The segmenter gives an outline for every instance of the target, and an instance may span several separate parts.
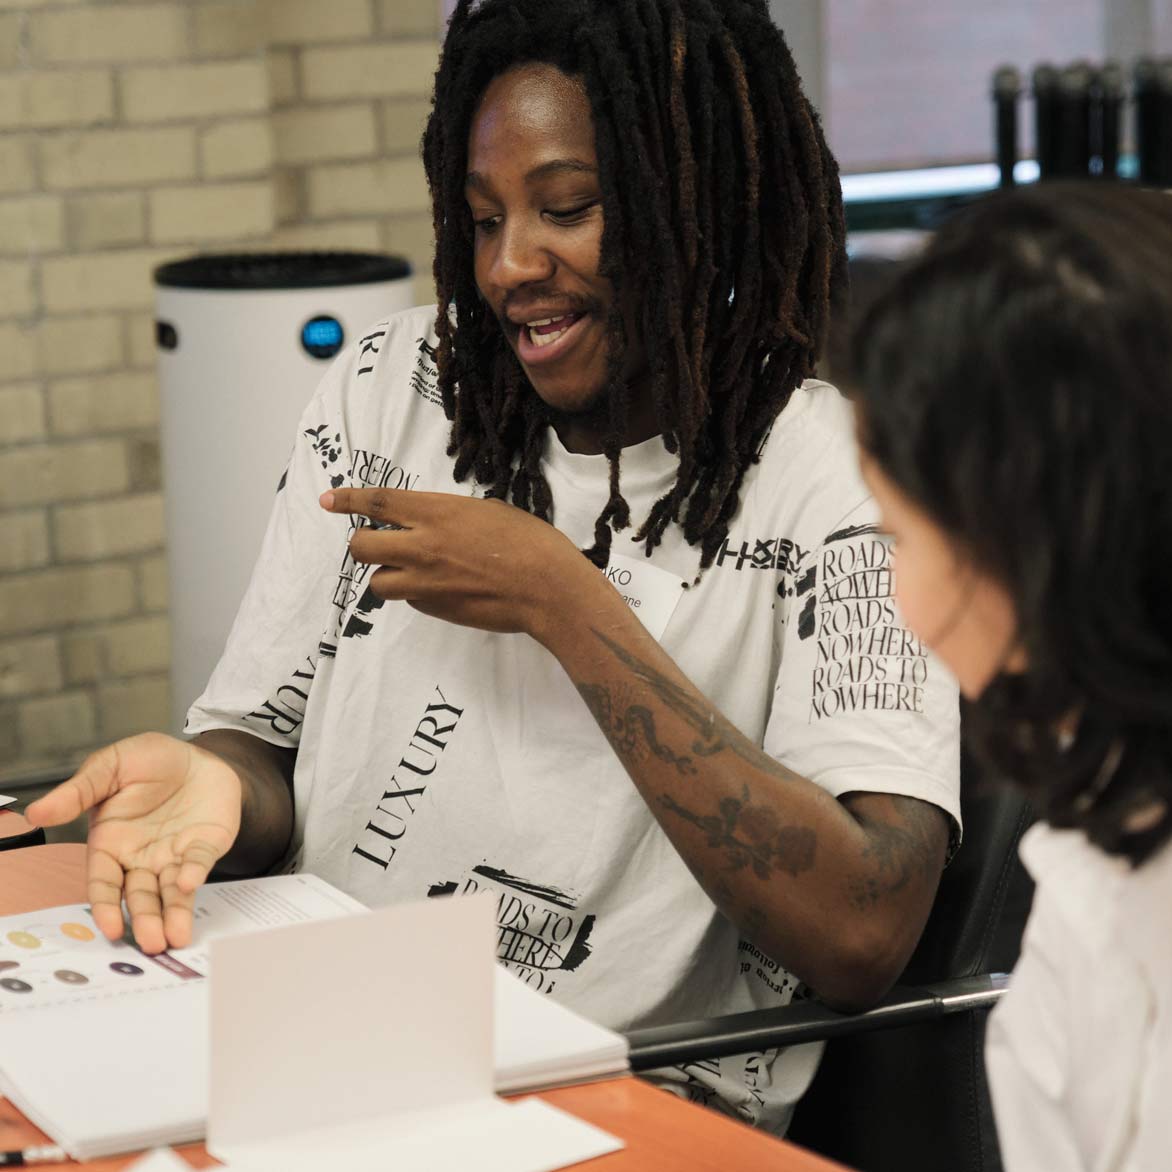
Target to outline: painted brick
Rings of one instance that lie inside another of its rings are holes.
[[[29,41],[33,62],[55,64],[173,60],[185,56],[187,49],[186,11],[181,6],[173,4],[105,4],[34,14],[29,17]]]
[[[421,98],[402,98],[385,102],[382,106],[382,144],[384,152],[391,155],[404,154],[420,154],[422,137],[426,121],[430,111],[430,100]]]
[[[417,37],[436,38],[440,33],[439,7],[435,0],[378,0],[379,24],[382,32],[398,38]]]
[[[23,759],[20,753],[17,731],[16,707],[14,703],[0,703],[0,764],[0,779],[23,776],[26,772],[22,766]]]
[[[150,369],[153,373],[156,369],[157,359],[156,324],[153,312],[128,314],[126,318],[127,349],[130,367],[134,369]]]
[[[434,228],[431,213],[418,213],[411,215],[395,217],[384,221],[383,246],[393,252],[411,257],[425,258],[426,262],[421,268],[429,272],[434,249]]]
[[[144,243],[146,229],[144,196],[139,192],[119,192],[107,194],[90,193],[70,199],[68,213],[70,239],[75,252]]]
[[[170,685],[168,675],[146,676],[127,682],[100,684],[98,688],[99,729],[103,740],[110,741],[145,731],[167,728],[169,723]]]
[[[114,112],[113,78],[109,70],[54,71],[39,73],[22,72],[0,77],[0,129],[17,128],[44,128],[94,125],[110,121]]]
[[[4,199],[0,199],[0,254],[22,255],[60,250],[64,243],[64,206],[60,196],[42,195]]]
[[[40,145],[43,181],[48,189],[115,188],[194,178],[196,173],[196,134],[191,127],[162,129],[122,129],[56,136],[43,140]]]
[[[0,322],[0,384],[7,380],[24,379],[36,374],[40,368],[37,349],[37,334],[30,325]]]
[[[190,187],[163,188],[149,193],[151,237],[156,243],[222,240],[264,235],[271,231],[274,221],[273,190],[269,181],[212,184]]]
[[[269,49],[267,56],[267,63],[269,90],[272,103],[276,108],[296,102],[299,96],[299,72],[298,51],[288,49]]]
[[[22,47],[20,41],[20,14],[14,13],[0,16],[0,69],[14,69],[20,63]]]
[[[304,219],[305,198],[305,177],[302,171],[281,168],[274,175],[275,218],[278,225],[298,223]]]
[[[414,304],[433,303],[435,295],[433,274],[434,238],[431,214],[416,214],[384,220],[381,248],[394,255],[404,256],[411,262],[414,275]]]
[[[57,508],[53,519],[54,546],[60,561],[95,561],[158,549],[164,542],[163,502],[159,494],[85,503]]]
[[[18,705],[18,727],[22,749],[28,754],[57,753],[72,749],[82,749],[94,744],[96,732],[95,708],[91,695],[85,691],[74,691],[47,698],[30,700]]]
[[[123,363],[123,333],[120,320],[114,315],[91,315],[47,318],[38,323],[34,342],[37,368],[49,375],[69,375],[109,370]],[[0,362],[3,358],[3,345],[0,343]]]
[[[103,662],[103,644],[99,635],[91,631],[67,633],[62,637],[62,660],[66,684],[73,685],[95,682],[103,676],[105,670]]]
[[[65,380],[51,384],[49,391],[49,418],[51,430],[55,435],[69,437],[107,434],[156,427],[159,419],[159,400],[157,380],[153,372],[119,372],[114,374]]]
[[[168,670],[170,663],[170,637],[168,620],[164,617],[148,617],[105,627],[99,632],[104,646],[104,659],[106,671],[115,676],[131,676]]]
[[[363,220],[347,220],[319,223],[289,225],[279,228],[274,234],[272,241],[274,248],[294,250],[314,250],[347,249],[376,251],[382,248],[380,226],[376,219]]]
[[[165,68],[147,67],[126,69],[120,78],[124,116],[131,122],[152,122],[259,112],[268,108],[267,71],[264,62],[258,61],[187,65]]]
[[[369,0],[332,0],[327,4],[317,0],[261,0],[267,19],[267,34],[271,44],[319,44],[324,42],[352,40],[368,36],[372,31],[372,14]]]
[[[124,492],[130,482],[125,445],[115,440],[101,439],[68,444],[23,446],[0,451],[0,508],[24,506],[83,499]]]
[[[31,317],[37,308],[37,298],[34,283],[34,266],[27,261],[0,261],[0,316]]]
[[[29,634],[92,622],[130,616],[135,610],[134,576],[126,564],[111,563],[46,570],[0,578],[0,636],[11,634]]]
[[[45,431],[43,394],[40,385],[30,383],[0,387],[0,444],[8,444],[43,438]]]
[[[327,160],[365,158],[378,154],[374,112],[370,103],[320,108],[300,108],[276,113],[273,119],[277,157],[283,165],[307,164]]]
[[[431,92],[438,61],[438,45],[431,42],[420,42],[306,49],[302,54],[301,77],[303,94],[308,100],[323,101],[362,97],[422,96]]]
[[[131,491],[137,493],[160,491],[162,486],[160,440],[158,435],[131,437],[126,441]]]
[[[60,649],[57,638],[50,636],[0,642],[0,697],[24,697],[59,691],[64,683]]]
[[[265,45],[265,15],[255,0],[235,0],[235,2],[203,3],[194,6],[193,38],[196,55],[203,57],[240,57],[259,52]]]
[[[34,162],[34,140],[30,137],[4,134],[0,136],[0,194],[5,194],[28,191],[36,185]]]
[[[138,566],[139,595],[142,610],[148,613],[165,612],[169,606],[169,585],[167,564],[165,555],[159,554],[141,559]]]
[[[430,208],[430,199],[421,162],[413,159],[398,159],[354,164],[343,164],[311,168],[307,173],[308,206],[311,217],[324,219],[347,215],[380,214],[384,215],[420,211]]]
[[[42,297],[46,308],[51,313],[65,313],[86,309],[144,308],[153,304],[152,271],[157,265],[175,258],[175,251],[155,249],[93,253],[44,259],[41,268]]]
[[[40,568],[48,564],[50,559],[49,528],[47,512],[42,509],[8,512],[0,514],[0,572],[9,573]]]
[[[272,167],[275,155],[272,127],[266,119],[247,119],[219,124],[205,131],[200,142],[201,172],[204,178],[215,179],[252,175],[267,174]]]

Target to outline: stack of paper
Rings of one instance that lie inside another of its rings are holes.
[[[311,875],[294,875],[204,887],[197,897],[193,946],[148,958],[128,939],[112,944],[100,936],[84,904],[0,919],[0,1090],[76,1159],[208,1137],[214,1155],[245,1166],[296,1131],[298,1146],[325,1156],[319,1145],[372,1143],[385,1156],[393,1139],[405,1170],[416,1147],[436,1155],[455,1133],[490,1146],[521,1123],[522,1106],[532,1159],[516,1148],[500,1169],[553,1168],[548,1147],[559,1136],[583,1159],[617,1146],[611,1138],[540,1103],[502,1104],[491,1091],[532,1089],[626,1070],[626,1040],[567,1011],[492,964],[492,901],[470,896],[371,911]],[[290,1152],[273,1165],[292,1170]],[[477,1153],[477,1167],[497,1167]]]

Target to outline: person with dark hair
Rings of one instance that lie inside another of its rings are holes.
[[[990,1025],[987,1055],[998,1128],[1008,1169],[1164,1170],[1172,1148],[1172,601],[1172,202],[1166,193],[1098,185],[1046,185],[991,199],[949,225],[870,311],[854,340],[862,469],[897,545],[898,593],[907,622],[956,674],[966,701],[966,735],[992,768],[1022,785],[1041,820],[1022,841],[1021,855],[1038,886],[1020,960]]]
[[[141,942],[154,949],[187,936],[191,893],[213,864],[229,875],[289,864],[312,870],[369,903],[481,890],[497,897],[499,960],[529,983],[604,1023],[621,1029],[787,1002],[803,983],[837,1006],[870,1004],[894,982],[921,932],[958,819],[956,689],[895,614],[887,550],[854,463],[850,410],[835,390],[812,379],[844,267],[843,215],[836,167],[764,0],[464,0],[450,22],[422,149],[435,212],[437,305],[392,316],[339,357],[306,412],[254,576],[221,662],[188,716],[189,743],[149,736],[111,746],[30,812],[43,825],[94,805],[90,868],[95,914],[111,929],[124,891]],[[663,1074],[682,1092],[777,1128],[811,1075],[817,1048],[726,1058]]]

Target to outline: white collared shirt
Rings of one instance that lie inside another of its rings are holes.
[[[1009,991],[990,1021],[985,1056],[1006,1172],[1163,1172],[1172,1167],[1172,847],[1166,847],[1139,869],[1090,845],[1082,833],[1039,824],[1030,830],[1021,843],[1021,858],[1038,886],[1021,953]]]

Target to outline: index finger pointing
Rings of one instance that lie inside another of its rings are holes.
[[[320,505],[328,512],[364,516],[376,522],[394,526],[407,527],[423,519],[427,514],[431,498],[440,494],[421,493],[402,489],[378,488],[340,488],[325,491],[319,498]]]

